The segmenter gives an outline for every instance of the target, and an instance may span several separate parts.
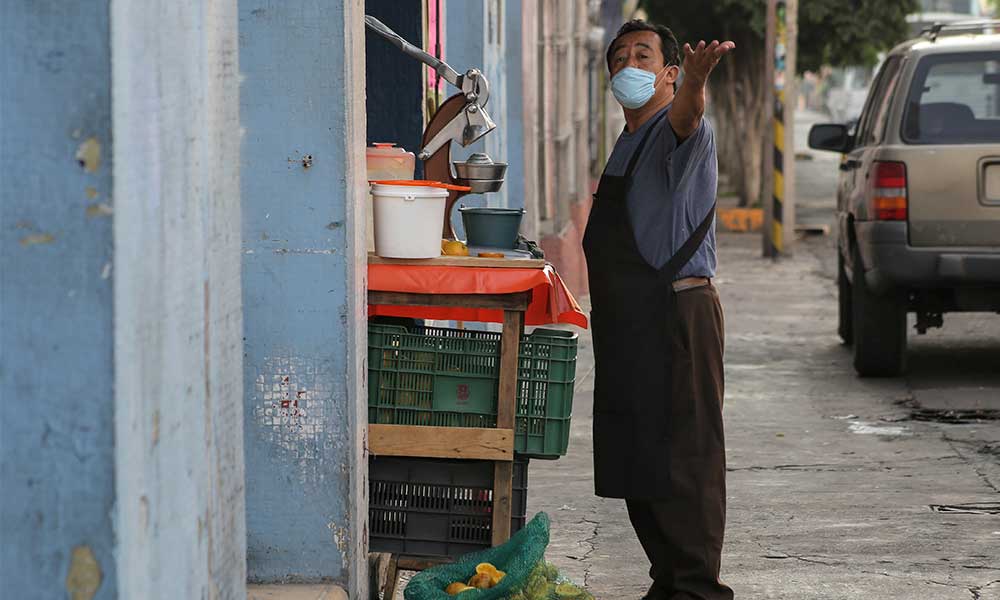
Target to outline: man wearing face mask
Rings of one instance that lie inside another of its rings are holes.
[[[600,496],[625,499],[629,517],[650,563],[652,582],[646,600],[731,599],[734,592],[719,579],[725,519],[725,453],[722,414],[723,388],[723,316],[717,292],[711,283],[716,264],[714,221],[717,184],[717,159],[713,131],[705,117],[705,84],[712,70],[736,45],[717,41],[684,46],[684,81],[677,90],[681,56],[676,38],[668,28],[633,20],[622,27],[606,52],[613,93],[623,108],[627,126],[618,139],[599,184],[584,239],[593,308],[591,318],[595,353],[594,456],[596,493]]]

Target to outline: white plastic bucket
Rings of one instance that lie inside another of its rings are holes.
[[[425,186],[412,186],[373,184],[372,189],[375,235],[375,252],[379,257],[394,258],[433,258],[441,255],[441,234],[444,220],[445,204],[449,193],[447,189]]]

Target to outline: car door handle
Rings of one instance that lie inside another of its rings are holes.
[[[848,159],[840,164],[839,169],[843,171],[848,171],[859,168],[862,164],[860,160]]]

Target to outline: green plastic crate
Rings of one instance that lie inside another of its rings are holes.
[[[369,323],[369,423],[487,428],[496,426],[501,333],[426,327],[406,327]],[[556,458],[565,454],[568,446],[577,353],[577,334],[559,330],[537,329],[521,339],[518,366],[517,403],[514,448],[516,453],[535,458]]]

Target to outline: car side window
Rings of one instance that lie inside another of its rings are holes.
[[[896,55],[887,59],[873,83],[860,120],[855,138],[857,147],[868,146],[878,140],[875,134],[876,124],[879,116],[884,116],[885,109],[888,105],[888,90],[890,82],[894,85],[899,71],[900,59]]]
[[[877,107],[877,111],[873,113],[873,122],[871,143],[880,143],[883,141],[889,114],[902,71],[903,60],[893,57],[891,64],[887,63],[885,78],[885,86]]]
[[[861,114],[855,127],[855,147],[863,146],[866,139],[873,110],[874,99],[877,91],[881,84],[884,69],[882,68],[873,80]]]

